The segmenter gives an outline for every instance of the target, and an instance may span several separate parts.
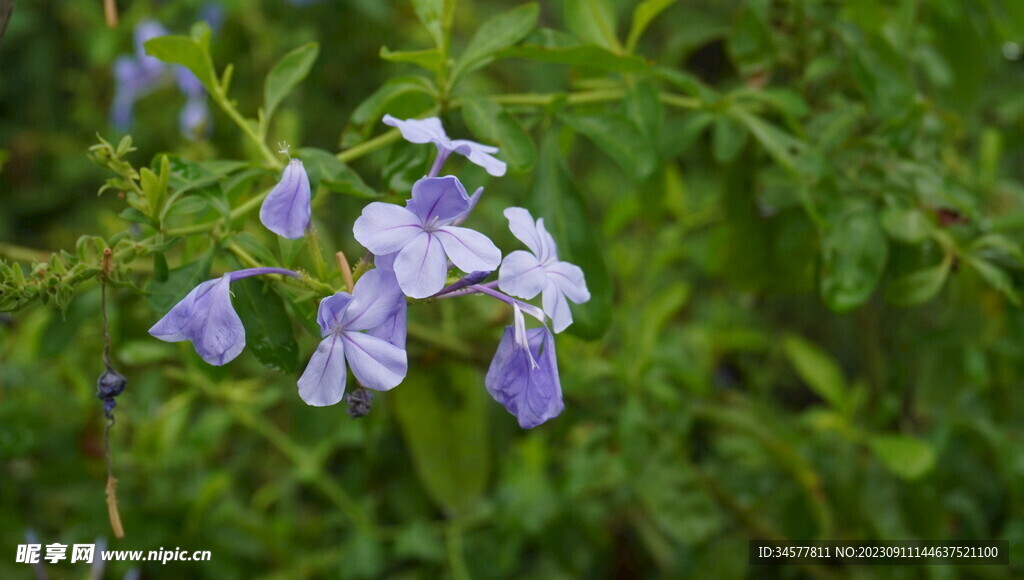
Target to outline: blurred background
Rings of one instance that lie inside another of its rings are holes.
[[[488,187],[471,224],[508,252],[519,248],[500,211],[521,204],[556,224],[586,272],[595,301],[556,342],[566,411],[528,432],[487,395],[482,381],[508,313],[482,300],[443,301],[410,308],[410,374],[403,386],[376,397],[370,415],[353,421],[342,405],[315,410],[296,397],[295,380],[320,338],[294,317],[295,359],[272,372],[248,350],[227,367],[207,367],[186,344],[156,342],[145,331],[160,317],[141,290],[112,289],[110,311],[115,365],[130,381],[117,407],[111,447],[126,538],[114,540],[106,517],[102,406],[93,386],[103,368],[99,285],[86,280],[64,310],[37,303],[0,315],[0,577],[32,577],[31,567],[15,563],[15,549],[32,532],[42,544],[105,541],[113,548],[211,550],[210,563],[108,563],[103,578],[605,578],[1013,578],[1024,573],[1023,311],[1024,5],[1016,0],[737,0],[542,2],[536,30],[490,65],[465,77],[440,100],[407,88],[432,77],[413,64],[383,59],[380,51],[422,50],[433,43],[409,1],[122,1],[119,25],[106,27],[101,2],[18,2],[0,48],[0,258],[27,266],[91,233],[106,237],[130,229],[117,194],[95,195],[110,174],[85,155],[99,135],[113,143],[129,132],[137,149],[127,157],[140,168],[166,152],[194,162],[222,159],[259,162],[259,155],[215,104],[184,129],[179,115],[190,97],[169,79],[136,98],[130,123],[114,118],[116,60],[135,55],[134,29],[150,19],[177,35],[206,20],[216,69],[234,63],[231,99],[254,118],[267,73],[284,54],[310,40],[321,52],[309,75],[281,105],[268,139],[337,153],[383,132],[380,115],[417,116],[439,107],[450,136],[500,144],[511,171],[498,180],[463,162],[449,165],[470,188]],[[1011,566],[753,568],[746,564],[749,539],[1010,540]],[[350,162],[371,192],[400,197],[428,165],[430,148],[396,143]],[[320,186],[314,215],[326,251],[362,255],[350,229],[366,198]],[[457,56],[483,24],[516,6],[512,2],[458,0],[452,23],[451,49]],[[193,243],[166,253],[171,269],[190,263],[205,247]],[[87,567],[66,562],[45,566],[50,578],[87,578]],[[241,228],[274,252],[289,251],[250,218]],[[198,205],[181,216],[186,224],[216,219],[216,208]],[[141,257],[131,273],[141,289],[159,266]],[[233,269],[228,258],[218,256],[214,270]]]

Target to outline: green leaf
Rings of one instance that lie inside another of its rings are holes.
[[[232,302],[245,328],[247,349],[267,368],[293,374],[298,369],[298,346],[294,337],[292,324],[282,299],[273,289],[269,282],[255,278],[248,278],[231,283],[234,297]]]
[[[594,339],[604,334],[611,320],[612,300],[612,285],[610,276],[592,225],[594,221],[588,214],[586,202],[571,180],[561,152],[557,146],[557,132],[551,131],[545,138],[541,148],[540,162],[536,171],[536,179],[529,200],[529,206],[535,218],[544,217],[546,227],[556,241],[560,259],[577,265],[583,270],[591,297],[590,301],[579,305],[570,304],[574,322],[566,331],[582,338]]]
[[[253,235],[247,232],[240,232],[230,238],[256,259],[262,266],[275,267],[280,267],[280,264],[272,252],[266,247],[265,243]]]
[[[517,43],[529,34],[536,25],[539,14],[539,7],[537,3],[528,3],[492,18],[480,26],[461,56],[452,75],[456,79],[493,61],[496,53]]]
[[[564,16],[567,29],[584,42],[597,45],[616,53],[623,54],[623,48],[616,34],[616,22],[614,8],[608,0],[565,0],[564,7]]]
[[[455,0],[411,0],[415,13],[435,42],[436,47],[443,50],[447,44],[447,36],[450,31],[454,14]]]
[[[880,462],[893,473],[901,478],[908,480],[914,480],[926,474],[934,468],[936,461],[936,454],[932,445],[925,441],[915,437],[900,435],[877,435],[870,438],[868,442],[871,449]]]
[[[431,98],[423,100],[428,108],[435,92],[431,83],[422,77],[410,76],[402,76],[390,79],[360,104],[352,113],[351,122],[357,124],[362,124],[370,121],[379,122],[385,112],[390,112],[395,102],[410,95],[424,95]]]
[[[214,93],[217,85],[216,76],[213,63],[208,50],[208,41],[209,31],[208,29],[198,38],[175,35],[158,37],[148,40],[144,45],[147,54],[167,63],[182,65],[193,73],[210,93]]]
[[[374,199],[379,198],[380,194],[365,184],[361,177],[344,163],[328,152],[320,149],[310,148],[303,148],[297,152],[297,156],[303,160],[308,170],[311,182],[319,185],[330,191],[364,199]]]
[[[715,161],[721,164],[726,164],[734,160],[748,140],[748,132],[746,128],[725,115],[715,115],[712,130],[712,150]]]
[[[891,282],[886,289],[886,298],[890,303],[900,306],[908,306],[920,304],[928,301],[935,297],[942,289],[950,272],[952,261],[948,259],[937,265],[921,269],[898,278]]]
[[[660,13],[676,2],[676,0],[644,0],[634,9],[631,28],[628,37],[626,45],[626,52],[632,53],[647,27]]]
[[[524,58],[537,61],[598,69],[617,72],[628,72],[639,73],[648,70],[648,63],[643,59],[633,56],[624,56],[615,54],[603,48],[593,45],[551,46],[532,44],[525,44],[501,51],[497,56],[501,58]]]
[[[841,209],[829,218],[821,240],[822,263],[820,274],[820,290],[825,303],[836,312],[846,312],[860,305],[868,299],[877,285],[885,268],[888,256],[888,243],[873,207],[864,203],[846,202]]]
[[[489,144],[496,144],[499,148],[498,157],[508,163],[515,170],[526,170],[536,162],[536,148],[531,138],[514,118],[498,104],[486,98],[467,97],[464,101],[463,117],[468,127],[480,141]]]
[[[450,516],[470,513],[483,495],[489,471],[489,455],[487,419],[487,399],[482,373],[474,368],[444,362],[427,372],[411,373],[392,398],[397,417],[419,478],[431,498]]]
[[[933,229],[932,223],[928,219],[923,212],[915,208],[888,206],[881,211],[881,223],[887,234],[895,240],[909,244],[917,244],[926,240]]]
[[[200,283],[210,279],[210,271],[214,257],[214,250],[211,249],[191,263],[170,271],[165,281],[152,279],[146,288],[148,304],[160,315],[166,314],[170,309]]]
[[[806,153],[807,147],[805,142],[780,129],[738,106],[734,106],[729,109],[729,115],[745,125],[776,163],[793,173],[798,174],[803,169],[798,164],[798,158]]]
[[[280,103],[309,73],[319,53],[319,45],[315,42],[310,42],[291,51],[281,58],[267,74],[264,87],[264,118],[269,122]]]
[[[1002,268],[983,258],[973,255],[964,255],[965,261],[985,279],[988,283],[1001,292],[1016,306],[1021,306],[1022,302],[1020,294],[1014,286],[1013,280],[1007,272]]]
[[[653,144],[638,129],[635,125],[622,115],[609,113],[600,115],[564,115],[561,119],[575,131],[586,136],[608,155],[635,181],[641,181],[651,176],[657,165],[658,160]]]
[[[786,355],[803,381],[819,396],[834,408],[841,411],[846,408],[846,381],[840,368],[830,356],[815,345],[796,335],[786,335],[783,339],[783,348]]]
[[[410,63],[421,67],[429,71],[436,73],[440,70],[444,64],[444,59],[442,53],[436,49],[431,49],[415,51],[390,51],[386,46],[382,46],[379,53],[379,57],[390,62]]]

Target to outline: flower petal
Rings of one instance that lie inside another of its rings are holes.
[[[400,384],[407,374],[407,360],[406,351],[380,338],[355,331],[344,331],[342,337],[346,344],[346,356],[355,376],[362,386],[373,390],[386,391]]]
[[[542,303],[545,314],[551,318],[554,332],[559,333],[566,329],[572,322],[572,315],[565,297],[561,291],[554,282],[549,279],[542,295]]]
[[[495,177],[501,177],[506,173],[507,167],[506,163],[496,158],[491,154],[499,152],[498,148],[483,145],[472,141],[464,140],[453,140],[451,144],[454,151],[466,156],[471,162],[483,168],[491,175]]]
[[[374,269],[363,274],[355,284],[352,302],[342,318],[341,322],[346,330],[364,330],[381,325],[395,314],[405,302],[405,298],[398,284],[395,274],[391,271],[380,269]]]
[[[312,406],[326,406],[335,404],[341,401],[344,394],[347,375],[345,356],[344,342],[337,334],[332,334],[323,340],[318,346],[297,384],[300,397],[308,404]]]
[[[186,332],[195,309],[195,304],[198,298],[211,291],[221,279],[212,279],[199,284],[194,288],[156,323],[148,331],[152,336],[167,342],[177,342],[190,339]]]
[[[395,261],[395,272],[400,286],[405,295],[414,298],[424,298],[436,293],[444,286],[447,273],[447,262],[442,244],[433,235],[422,231],[421,234],[408,243],[399,253]]]
[[[446,253],[456,267],[466,272],[483,271],[493,271],[501,264],[501,251],[484,235],[472,229],[452,226],[444,226],[437,229],[434,234],[443,246]]]
[[[319,305],[317,317],[317,321],[321,328],[322,336],[326,336],[341,325],[343,319],[354,298],[348,292],[338,292],[333,295],[322,299]]]
[[[461,225],[466,220],[478,203],[484,189],[483,187],[479,187],[469,198],[470,203],[468,208],[451,221],[450,225],[457,226]]]
[[[522,348],[516,344],[513,327],[509,326],[505,331],[485,379],[485,384],[490,394],[512,414],[516,416],[521,428],[532,428],[560,414],[564,409],[552,334],[545,328],[537,328],[526,331],[529,350]],[[531,354],[537,365],[530,363]]]
[[[413,185],[411,199],[406,203],[406,208],[417,216],[422,224],[428,227],[450,223],[470,208],[470,199],[464,187],[456,177],[451,176],[443,177],[423,177]]]
[[[379,202],[373,202],[363,208],[361,216],[355,221],[353,228],[353,235],[358,242],[375,254],[381,255],[397,252],[424,230],[417,216],[405,208],[394,204]]]
[[[380,338],[402,349],[405,349],[407,336],[407,304],[404,299],[399,302],[399,307],[395,314],[381,325],[366,330],[366,334]]]
[[[544,267],[547,276],[569,300],[577,304],[587,302],[591,297],[587,287],[582,269],[574,264],[561,261],[557,261]]]
[[[500,268],[498,286],[504,292],[525,299],[531,299],[541,292],[548,283],[547,276],[544,269],[534,254],[522,250],[518,250],[511,253],[504,258]]]
[[[523,208],[515,207],[510,207],[505,209],[503,213],[509,221],[509,227],[514,236],[522,242],[536,255],[540,258],[542,251],[543,245],[537,231],[536,224],[529,211]]]
[[[545,227],[543,218],[537,218],[536,225],[537,236],[540,243],[540,250],[537,255],[539,260],[543,263],[547,263],[554,260],[558,257],[556,244],[553,238]]]
[[[405,140],[418,144],[431,142],[450,149],[450,142],[438,117],[432,117],[419,120],[415,119],[401,120],[389,115],[385,115],[382,120],[387,125],[398,128]]]
[[[264,200],[260,210],[260,220],[267,228],[280,236],[290,239],[298,239],[303,237],[310,222],[311,212],[311,191],[308,176],[300,160],[294,158],[284,170],[281,180]]]
[[[211,365],[220,366],[236,358],[245,347],[245,332],[241,321],[230,302],[230,276],[226,275],[221,278],[204,294],[198,294],[189,321],[184,330],[199,356]]]

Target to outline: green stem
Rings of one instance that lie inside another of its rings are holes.
[[[343,151],[337,154],[336,158],[344,162],[348,162],[368,154],[397,141],[401,139],[401,134],[398,129],[394,129]]]
[[[307,232],[306,237],[309,250],[312,256],[313,262],[318,280],[326,280],[327,276],[327,266],[322,254],[318,234],[316,228],[311,226]]]
[[[13,260],[29,262],[48,262],[51,258],[52,254],[43,251],[0,242],[0,255]]]
[[[275,169],[280,169],[284,166],[278,156],[274,154],[249,123],[230,102],[219,83],[218,83],[212,93],[213,98],[218,104],[259,149],[265,160],[269,166]]]
[[[274,188],[270,188],[249,199],[230,212],[230,219],[234,220],[258,208],[273,189]],[[188,235],[210,231],[223,222],[223,219],[216,221],[170,229],[165,232],[168,236],[177,236]]]
[[[462,533],[462,529],[455,521],[445,527],[447,552],[451,574],[454,580],[468,580],[471,578],[465,561],[464,554]]]
[[[659,95],[659,99],[666,104],[681,108],[690,109],[698,109],[704,105],[698,98],[686,97],[665,92],[661,92]]]

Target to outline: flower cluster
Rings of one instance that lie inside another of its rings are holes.
[[[462,226],[482,196],[482,187],[471,196],[456,176],[438,176],[451,153],[459,153],[497,177],[504,174],[507,166],[493,155],[499,150],[470,141],[449,139],[438,119],[400,120],[385,115],[384,122],[399,129],[405,139],[414,143],[433,143],[438,155],[429,173],[414,184],[405,206],[374,201],[365,207],[353,225],[353,237],[373,255],[374,268],[364,273],[348,292],[339,292],[321,299],[317,317],[322,339],[297,383],[299,396],[311,406],[333,405],[344,399],[349,367],[361,387],[384,392],[400,384],[407,374],[406,317],[409,299],[444,299],[482,293],[510,305],[513,323],[506,327],[484,382],[489,394],[515,416],[522,428],[532,428],[560,414],[564,410],[553,337],[572,323],[568,302],[581,303],[590,299],[582,269],[558,258],[557,247],[542,218],[535,220],[525,208],[513,207],[504,210],[511,232],[531,251],[517,250],[505,256],[485,234]],[[279,268],[255,268],[230,273],[197,286],[149,331],[155,337],[169,341],[191,340],[198,354],[211,365],[222,365],[236,357],[245,346],[244,329],[230,302],[230,282],[259,274],[299,275]],[[301,161],[292,159],[262,205],[259,218],[266,227],[284,238],[302,238],[308,229],[311,215],[309,181]],[[527,329],[526,314],[540,321],[540,326]],[[465,275],[447,284],[453,267]],[[541,295],[541,307],[522,302]],[[484,282],[497,270],[497,280]]]
[[[157,59],[146,54],[144,47],[145,42],[153,38],[167,35],[168,31],[159,22],[148,20],[140,23],[134,30],[135,55],[119,57],[114,63],[115,93],[111,108],[111,123],[122,132],[131,126],[134,106],[137,101],[164,85],[172,78],[180,91],[186,98],[186,103],[179,115],[179,128],[186,137],[195,138],[208,128],[210,118],[205,91],[197,77],[184,67],[168,65]]]

